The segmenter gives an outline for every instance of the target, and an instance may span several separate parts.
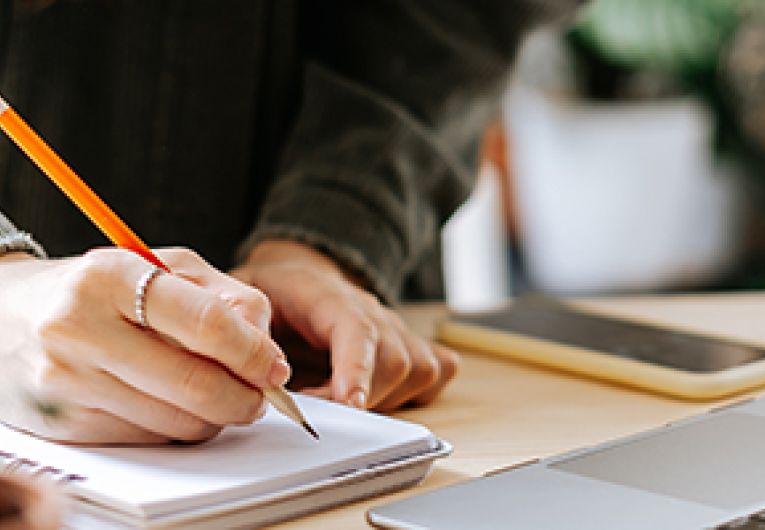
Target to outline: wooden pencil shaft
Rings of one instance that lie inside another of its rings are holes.
[[[167,266],[160,261],[140,239],[113,211],[45,142],[13,109],[4,102],[4,110],[0,110],[0,127],[7,135],[94,224],[117,246],[134,251],[149,261],[167,271]]]

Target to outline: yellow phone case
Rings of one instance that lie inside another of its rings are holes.
[[[440,321],[437,326],[436,336],[441,342],[459,349],[482,352],[582,375],[689,400],[712,400],[736,394],[765,384],[765,358],[727,369],[707,373],[687,371],[622,357],[590,349],[565,344],[477,324],[461,322],[455,317]]]

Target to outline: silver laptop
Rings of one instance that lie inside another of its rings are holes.
[[[634,436],[534,463],[438,490],[373,509],[367,514],[370,524],[384,528],[409,529],[617,530],[663,530],[708,529],[765,530],[765,398],[759,398]]]

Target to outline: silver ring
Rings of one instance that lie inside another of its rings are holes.
[[[146,295],[148,288],[151,283],[162,271],[159,267],[153,266],[152,268],[143,273],[137,282],[135,294],[135,313],[138,324],[142,327],[147,328],[149,325],[146,319]]]

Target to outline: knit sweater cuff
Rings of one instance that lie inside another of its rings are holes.
[[[48,256],[42,246],[29,234],[20,230],[6,217],[0,212],[0,255],[11,252],[26,252],[36,257],[43,259]]]
[[[362,282],[386,303],[393,304],[398,300],[402,273],[399,266],[404,260],[402,242],[380,218],[368,212],[363,204],[351,197],[319,189],[309,191],[313,198],[307,203],[305,194],[284,197],[279,201],[278,208],[269,210],[246,241],[241,245],[239,255],[244,257],[261,241],[275,239],[286,239],[298,241],[309,245],[333,258],[346,271],[360,278]],[[363,223],[355,222],[363,218]]]

